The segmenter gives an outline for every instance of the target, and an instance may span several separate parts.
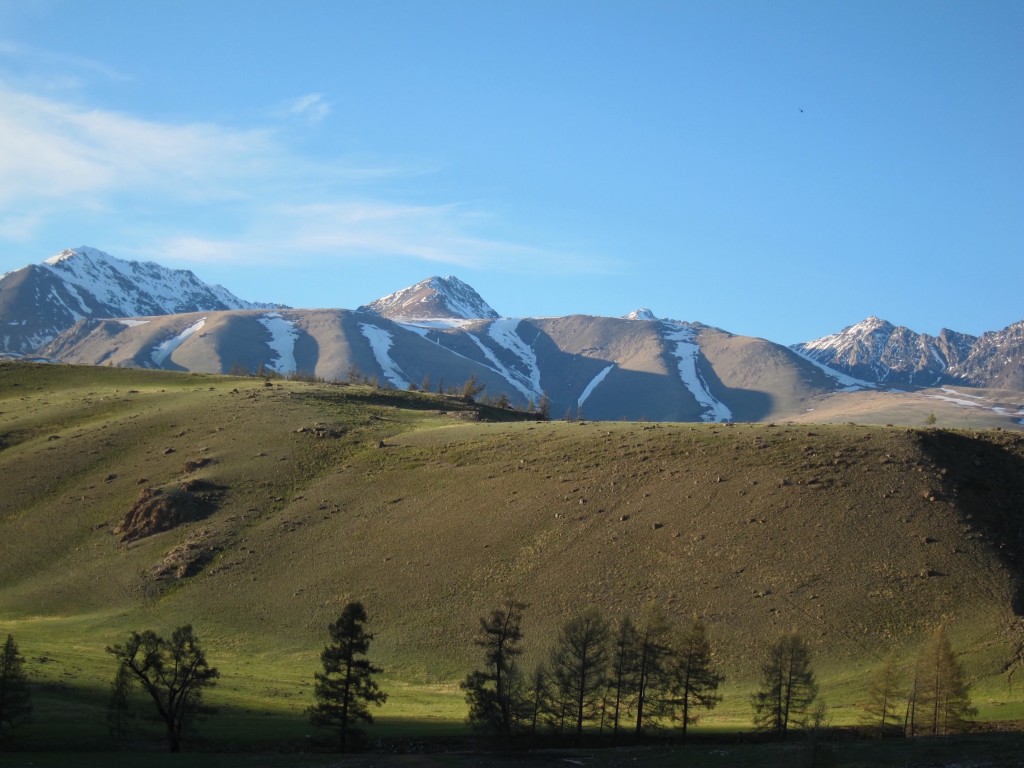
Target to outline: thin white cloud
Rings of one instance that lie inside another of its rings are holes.
[[[564,252],[513,242],[491,235],[498,221],[464,204],[412,205],[393,202],[379,192],[382,182],[405,182],[428,171],[423,168],[357,165],[340,158],[308,158],[291,153],[283,135],[268,129],[237,130],[208,123],[167,124],[24,92],[0,84],[0,239],[23,241],[55,224],[88,212],[93,223],[108,224],[112,239],[137,241],[136,254],[171,262],[275,262],[281,259],[354,258],[411,258],[463,267],[485,266],[512,271],[606,271],[602,264]],[[292,102],[293,113],[314,119],[330,108],[317,93]],[[357,199],[370,186],[376,190],[370,199]]]
[[[288,113],[294,116],[303,117],[313,123],[319,123],[331,113],[331,106],[320,93],[312,93],[293,100],[288,103]]]

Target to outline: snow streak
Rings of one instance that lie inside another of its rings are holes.
[[[535,351],[516,333],[521,320],[513,318],[501,318],[493,321],[488,328],[488,334],[497,344],[512,353],[516,359],[522,363],[526,371],[509,369],[497,361],[493,354],[485,350],[488,357],[499,366],[505,378],[527,397],[540,397],[543,392],[541,384],[541,374]]]
[[[410,383],[395,362],[390,358],[389,351],[393,343],[391,333],[376,326],[360,322],[359,326],[362,333],[369,343],[376,359],[381,368],[386,379],[397,389],[407,389]]]
[[[294,354],[294,348],[299,332],[292,321],[286,319],[278,313],[271,313],[258,318],[260,323],[271,333],[272,338],[268,345],[277,358],[277,363],[268,363],[267,367],[281,374],[293,373],[298,369]]]
[[[597,386],[602,382],[615,366],[615,363],[609,365],[596,375],[587,386],[578,399],[577,403],[577,407],[581,407]]]
[[[663,327],[667,332],[664,336],[665,340],[676,343],[674,354],[678,359],[678,370],[683,383],[704,410],[702,421],[729,421],[733,418],[730,409],[712,395],[697,365],[700,350],[699,346],[694,340],[694,332],[691,328],[665,323]]]
[[[151,353],[151,358],[156,366],[161,367],[170,355],[189,338],[204,327],[207,318],[203,317],[175,336],[160,343]]]

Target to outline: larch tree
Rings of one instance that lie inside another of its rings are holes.
[[[322,672],[315,673],[315,704],[308,710],[313,725],[336,729],[339,749],[343,753],[352,749],[363,733],[358,726],[360,722],[372,724],[374,719],[368,707],[384,705],[388,695],[380,690],[374,676],[384,671],[365,658],[374,635],[365,630],[367,614],[362,602],[354,601],[346,605],[339,618],[328,626],[331,642],[321,652]]]
[[[753,694],[754,721],[756,728],[772,733],[779,738],[785,738],[791,725],[799,725],[803,723],[818,693],[818,688],[811,665],[811,656],[809,646],[797,632],[791,632],[784,635],[769,649],[768,656],[762,665],[762,680],[760,689]]]
[[[30,720],[32,711],[31,693],[27,676],[23,668],[23,658],[12,635],[8,634],[0,655],[0,738],[2,738],[5,725],[9,727],[17,726]]]
[[[897,706],[904,698],[903,675],[895,654],[890,654],[875,671],[870,682],[864,707],[863,723],[877,732],[879,738],[885,734],[887,727],[898,726],[899,716]]]
[[[634,708],[636,716],[635,725],[635,734],[638,740],[663,712],[669,679],[667,662],[670,654],[669,637],[673,627],[657,605],[649,605],[637,630],[635,662],[635,689]]]
[[[920,718],[929,732],[936,735],[963,731],[967,719],[975,715],[976,711],[971,705],[968,686],[962,666],[956,658],[944,628],[940,626],[924,649],[919,662],[919,682],[916,694],[916,707],[920,713]]]
[[[132,632],[125,644],[107,648],[126,672],[150,697],[165,728],[170,752],[180,752],[183,734],[199,715],[214,711],[202,704],[204,691],[215,685],[219,674],[216,668],[210,667],[190,624],[174,630],[169,641],[151,631]]]
[[[565,623],[559,632],[551,655],[550,668],[561,699],[575,723],[576,742],[582,742],[584,722],[595,719],[606,683],[605,677],[609,656],[610,629],[607,622],[596,608],[592,608]]]
[[[518,703],[515,695],[521,675],[516,662],[523,652],[521,623],[527,604],[509,598],[502,606],[493,610],[489,616],[480,618],[479,633],[474,643],[484,651],[484,669],[471,672],[460,686],[464,692],[469,709],[468,722],[476,728],[491,732],[504,742],[510,741],[517,714]]]
[[[696,722],[698,718],[697,709],[713,709],[723,698],[717,691],[724,680],[714,661],[711,645],[703,622],[695,617],[692,625],[676,639],[671,668],[672,685],[670,698],[681,724],[681,736],[684,741],[687,736],[688,726]]]
[[[628,703],[635,691],[637,647],[637,631],[631,619],[627,616],[621,620],[615,638],[611,657],[610,672],[608,680],[611,717],[611,725],[613,741],[617,741],[621,722]]]

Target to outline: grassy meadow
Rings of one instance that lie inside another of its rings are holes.
[[[351,599],[364,601],[375,636],[370,657],[386,669],[380,684],[390,695],[371,737],[397,744],[424,739],[461,745],[468,732],[459,681],[479,662],[472,640],[479,620],[507,594],[529,603],[523,624],[527,667],[544,658],[561,622],[593,604],[614,621],[657,603],[678,623],[702,616],[727,679],[722,704],[702,719],[695,735],[748,732],[759,658],[778,635],[795,627],[808,639],[834,726],[856,725],[871,672],[891,650],[909,665],[938,623],[944,624],[967,671],[980,720],[991,723],[1024,722],[1024,633],[1021,567],[1024,550],[1024,434],[1009,431],[920,429],[839,424],[673,424],[535,421],[437,396],[334,384],[103,368],[0,363],[0,635],[14,634],[34,685],[35,721],[16,730],[16,747],[33,752],[46,749],[109,752],[104,716],[115,664],[105,649],[138,628],[165,633],[190,622],[222,677],[207,699],[221,711],[203,723],[187,749],[304,752],[319,738],[305,716],[328,625]],[[170,490],[196,487],[203,500],[195,520],[126,541],[116,533],[144,489]],[[728,761],[713,746],[694,746],[693,765],[752,765],[760,746],[738,745]],[[142,717],[134,724],[129,749],[160,749],[160,731]],[[668,764],[679,757],[666,745],[643,753],[645,765]],[[267,765],[310,764],[282,754],[260,758]],[[910,760],[892,744],[893,766]],[[448,764],[473,764],[471,757],[450,756]]]

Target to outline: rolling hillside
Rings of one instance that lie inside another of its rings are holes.
[[[760,649],[783,631],[797,626],[812,643],[826,694],[841,719],[852,720],[870,668],[892,649],[909,661],[937,622],[945,623],[965,663],[984,717],[1021,717],[1024,509],[1024,436],[1016,432],[793,424],[664,424],[477,420],[511,415],[429,395],[351,386],[153,371],[0,363],[0,632],[13,632],[35,665],[34,675],[75,688],[105,686],[110,669],[103,648],[134,628],[193,623],[226,678],[220,695],[230,702],[247,690],[247,705],[301,712],[326,626],[350,598],[365,601],[376,637],[374,651],[396,692],[390,705],[412,717],[425,716],[416,691],[435,691],[458,711],[456,683],[477,661],[471,639],[478,619],[508,593],[530,603],[524,628],[530,660],[539,659],[561,621],[593,603],[615,619],[655,601],[679,621],[698,613],[707,622],[732,688],[723,716],[742,721]]]

